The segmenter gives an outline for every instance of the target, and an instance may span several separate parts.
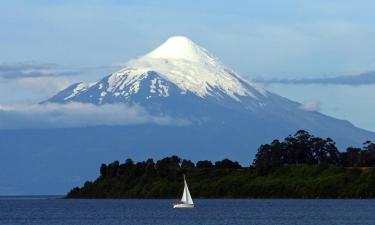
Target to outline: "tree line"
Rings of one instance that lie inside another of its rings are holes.
[[[214,162],[207,160],[202,160],[195,163],[190,160],[174,156],[166,157],[156,161],[152,159],[136,162],[131,159],[126,159],[122,164],[118,161],[100,165],[100,176],[94,181],[88,181],[81,187],[75,187],[68,193],[67,198],[173,198],[180,197],[182,189],[182,174],[186,174],[188,179],[190,189],[194,197],[203,198],[340,198],[375,198],[375,144],[369,141],[365,142],[362,148],[348,147],[345,152],[340,152],[332,139],[316,137],[303,130],[299,130],[293,135],[288,136],[281,141],[277,139],[268,144],[264,144],[259,147],[252,163],[243,167],[238,162],[227,159]]]
[[[323,139],[315,136],[304,130],[299,130],[293,135],[289,135],[282,141],[275,139],[269,144],[263,144],[258,149],[252,164],[248,167],[254,167],[261,173],[286,165],[298,165],[302,164],[315,165],[330,165],[342,167],[375,167],[375,144],[370,141],[366,141],[362,148],[348,147],[345,152],[340,152],[337,147],[335,142],[330,138]],[[200,169],[241,169],[242,167],[237,161],[233,161],[226,158],[220,161],[212,162],[208,160],[202,160],[195,163],[190,160],[182,159],[177,156],[172,156],[155,161],[151,158],[145,161],[135,162],[128,157],[122,165],[118,160],[108,164],[102,164],[100,168],[100,177],[112,177],[125,176],[136,177],[145,175],[150,176],[158,176],[173,179],[177,176],[189,171],[195,168]]]
[[[300,164],[317,165],[330,165],[346,167],[375,167],[375,144],[370,141],[365,141],[363,148],[348,147],[345,152],[340,152],[337,147],[335,142],[330,138],[323,139],[315,136],[304,130],[299,130],[294,135],[290,135],[282,141],[275,139],[269,144],[264,144],[259,147],[254,160],[253,164],[259,171],[264,172],[285,165],[296,165]]]
[[[224,159],[220,161],[216,161],[215,164],[208,160],[199,161],[195,164],[190,160],[182,159],[177,156],[170,156],[157,161],[156,160],[156,164],[153,159],[148,159],[148,160],[135,163],[132,159],[129,158],[124,161],[126,162],[120,165],[119,161],[115,161],[109,164],[102,164],[100,168],[100,175],[102,178],[111,177],[127,176],[130,177],[137,177],[145,175],[148,176],[158,176],[162,178],[174,179],[178,176],[195,168],[200,169],[240,169],[243,167],[236,161],[232,161],[228,159]]]

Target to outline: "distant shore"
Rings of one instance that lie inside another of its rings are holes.
[[[185,174],[193,198],[291,198],[304,199],[375,198],[375,144],[369,141],[365,142],[363,148],[348,147],[346,152],[340,152],[331,138],[324,139],[311,135],[306,131],[300,130],[293,136],[286,137],[283,141],[275,140],[268,144],[261,145],[251,166],[243,167],[237,162],[226,159],[213,163],[207,159],[194,163],[190,160],[182,159],[177,156],[166,157],[155,162],[151,159],[140,162],[134,162],[129,158],[122,165],[118,161],[108,164],[102,164],[100,168],[100,175],[94,182],[88,181],[81,187],[75,187],[67,194],[66,198],[176,198],[181,195],[183,184],[182,175]]]
[[[9,200],[26,199],[32,199],[30,200],[37,199],[61,199],[67,197],[64,195],[0,195],[0,200],[6,200],[11,199]]]
[[[298,166],[284,166],[266,175],[258,175],[255,168],[229,169],[193,169],[186,173],[191,193],[194,198],[268,198],[317,199],[368,198],[375,198],[375,169],[343,168],[339,168],[331,166],[322,166],[300,165]],[[103,178],[99,178],[93,182],[88,182],[81,188],[76,188],[69,192],[66,198],[111,198],[115,199],[120,198],[161,199],[165,198],[172,199],[177,199],[182,189],[182,180],[178,174],[175,178],[145,177],[128,177],[124,176]]]

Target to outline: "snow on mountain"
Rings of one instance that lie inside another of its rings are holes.
[[[205,49],[199,46],[186,37],[177,36],[170,38],[159,47],[147,54],[134,60],[129,61],[124,68],[93,84],[78,83],[73,85],[49,100],[53,102],[81,101],[99,104],[118,102],[129,102],[134,94],[139,94],[141,88],[141,84],[148,87],[148,91],[142,93],[144,100],[159,97],[168,97],[172,94],[170,90],[171,86],[176,86],[178,90],[174,94],[180,95],[193,94],[201,98],[215,99],[217,101],[228,100],[228,96],[232,101],[241,102],[241,98],[251,97],[254,101],[258,101],[258,107],[261,106],[260,101],[268,97],[268,92],[260,87],[243,79],[237,74],[213,56]],[[257,104],[251,104],[252,107]],[[248,103],[246,107],[250,107]]]
[[[201,97],[212,95],[212,90],[216,88],[222,91],[238,101],[238,96],[246,96],[257,97],[244,84],[245,81],[240,78],[237,74],[227,67],[205,49],[199,46],[189,39],[185,37],[176,36],[170,38],[164,43],[153,51],[138,59],[129,62],[128,67],[114,74],[119,75],[133,69],[139,73],[146,71],[157,71],[161,76],[175,84],[184,91],[190,91]],[[266,91],[254,84],[247,83],[257,89],[259,93],[266,95]]]
[[[93,84],[90,85],[90,84],[83,82],[77,84],[75,84],[73,89],[72,87],[72,93],[68,96],[63,99],[66,100],[72,98],[81,92],[86,90],[92,86]]]
[[[308,111],[300,104],[265,90],[261,87],[242,78],[212,55],[205,49],[199,46],[186,37],[177,36],[170,38],[156,49],[136,59],[129,61],[124,68],[94,83],[89,84],[83,83],[74,84],[46,101],[58,103],[77,102],[90,103],[98,105],[112,103],[138,104],[152,114],[165,115],[197,121],[199,125],[202,121],[209,122],[214,125],[226,124],[219,128],[229,130],[238,129],[242,132],[247,129],[253,129],[263,134],[260,139],[277,133],[283,136],[294,132],[299,129],[305,129],[313,132],[318,135],[327,135],[347,143],[358,143],[358,139],[363,142],[366,136],[373,136],[373,134],[355,127],[347,121],[339,120],[314,111]]]

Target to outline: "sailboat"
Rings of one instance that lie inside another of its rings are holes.
[[[180,203],[175,204],[174,203],[173,208],[194,208],[194,204],[188,188],[187,181],[186,183],[185,174],[184,177],[184,188],[182,197]]]

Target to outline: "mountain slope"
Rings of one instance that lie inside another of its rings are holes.
[[[177,96],[190,98],[193,95],[209,101],[232,107],[241,105],[246,108],[261,107],[267,97],[268,92],[261,88],[242,79],[236,74],[211,55],[204,49],[200,47],[185,37],[172,37],[159,47],[153,51],[135,60],[130,61],[125,68],[95,83],[91,84],[78,83],[73,85],[47,101],[60,103],[72,101],[77,101],[98,104],[125,102],[136,102],[141,104],[144,100],[146,106],[155,99],[175,97]]]
[[[270,92],[257,85],[242,78],[206,50],[185,37],[176,36],[171,38],[151,52],[127,63],[124,68],[92,84],[79,83],[71,86],[45,102],[65,103],[75,101],[100,105],[104,104],[123,103],[140,105],[153,114],[166,115],[191,119],[195,122],[207,124],[226,124],[235,128],[269,131],[276,130],[285,134],[292,133],[298,129],[306,129],[318,135],[326,135],[335,138],[342,144],[357,144],[373,136],[372,133],[356,128],[348,122],[332,118],[317,112],[304,110],[300,104]]]

